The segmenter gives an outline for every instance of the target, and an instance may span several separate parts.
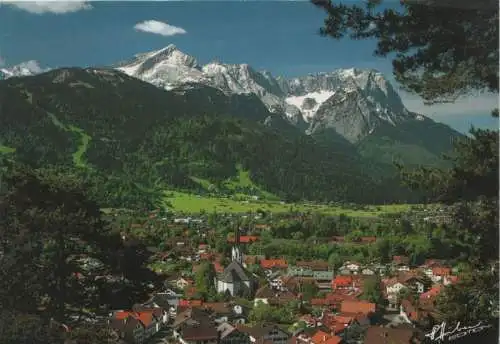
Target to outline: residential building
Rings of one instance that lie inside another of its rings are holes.
[[[260,266],[265,270],[285,270],[288,268],[288,264],[285,259],[262,259],[260,262]]]
[[[338,336],[334,335],[332,335],[323,331],[319,330],[312,336],[311,341],[312,344],[341,344],[342,342],[342,338]]]
[[[137,311],[118,311],[113,313],[109,323],[111,328],[112,328],[118,332],[120,337],[126,341],[132,343],[141,344],[154,335],[160,330],[165,323],[166,312],[162,309],[158,308],[159,309],[152,309]]]
[[[281,305],[297,299],[297,295],[288,290],[284,288],[279,289],[277,288],[273,288],[272,286],[266,285],[256,291],[254,301],[254,305],[256,305],[260,302],[267,304],[274,305]]]
[[[421,343],[417,330],[407,327],[402,327],[394,328],[375,326],[370,326],[366,332],[363,343],[366,344],[417,344]]]
[[[203,310],[194,308],[190,308],[178,314],[173,325],[173,337],[183,344],[218,344],[219,338],[219,333],[217,330],[217,325],[213,319]]]
[[[247,333],[250,337],[251,343],[282,344],[288,344],[288,343],[292,335],[282,329],[278,326],[274,324],[262,324],[252,327],[247,327],[242,325],[238,325],[237,328],[241,331]]]
[[[228,323],[223,323],[217,327],[217,329],[219,336],[219,344],[250,344],[251,342],[249,334],[239,330],[235,327]]]
[[[248,318],[249,310],[247,307],[237,304],[233,302],[215,302],[211,303],[205,302],[198,305],[192,307],[194,307],[205,310],[214,320],[217,323],[222,323],[227,322],[231,324],[243,324],[247,322]]]

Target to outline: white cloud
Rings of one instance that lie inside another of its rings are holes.
[[[139,31],[156,34],[164,36],[172,36],[180,34],[186,34],[187,32],[182,28],[167,24],[168,23],[164,22],[153,20],[146,20],[135,25],[134,28]]]
[[[88,1],[77,0],[63,1],[34,1],[12,0],[0,0],[0,6],[5,5],[12,6],[25,11],[35,14],[46,14],[44,13],[62,14],[74,12],[91,9],[92,7]]]

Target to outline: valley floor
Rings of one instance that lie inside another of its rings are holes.
[[[247,197],[239,199],[203,196],[188,193],[178,192],[170,192],[166,194],[165,203],[176,212],[194,213],[198,213],[202,211],[209,212],[225,212],[232,213],[255,212],[259,210],[276,213],[289,212],[290,210],[304,212],[315,212],[327,215],[338,215],[343,214],[347,216],[360,217],[375,217],[385,213],[397,213],[407,211],[412,206],[407,204],[397,204],[374,206],[356,206],[359,208],[353,208],[330,205],[307,203],[288,203],[277,201],[253,199]]]

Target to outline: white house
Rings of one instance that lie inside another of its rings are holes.
[[[396,269],[398,271],[402,272],[406,272],[410,271],[410,267],[407,265],[399,265],[401,266],[397,266]]]
[[[354,274],[357,274],[361,267],[361,266],[359,263],[347,261],[348,262],[345,262],[341,268],[343,270],[347,270]]]
[[[390,283],[386,285],[386,292],[388,296],[391,295],[396,295],[400,293],[403,289],[407,288],[405,285],[400,282],[396,281],[397,282]]]
[[[175,285],[177,288],[182,290],[183,289],[192,284],[192,281],[186,279],[182,277],[181,277],[175,281]]]
[[[374,275],[375,273],[375,271],[371,269],[367,268],[364,268],[361,272],[362,275]]]
[[[402,290],[407,289],[407,286],[400,282],[396,279],[392,279],[386,282],[385,281],[387,300],[388,298],[389,304],[389,308],[396,308],[398,302],[398,298],[399,294]]]

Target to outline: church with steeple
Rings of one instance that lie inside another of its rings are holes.
[[[240,233],[239,226],[237,226],[234,235],[234,244],[232,248],[232,253],[231,257],[232,257],[231,261],[235,261],[242,265],[243,265],[243,256],[240,245]]]
[[[216,283],[217,291],[220,293],[229,293],[232,297],[236,296],[241,297],[253,294],[257,286],[257,280],[254,275],[245,269],[243,265],[243,254],[240,243],[240,229],[238,224],[235,229],[234,238],[234,244],[231,251],[231,262],[217,278]]]

